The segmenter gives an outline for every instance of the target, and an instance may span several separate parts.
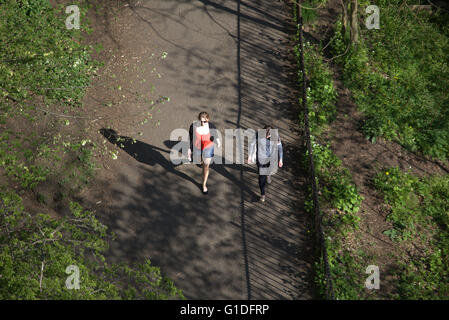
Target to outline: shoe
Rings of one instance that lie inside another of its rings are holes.
[[[204,195],[207,195],[208,193],[207,187],[205,191],[203,187],[202,192]]]
[[[272,181],[270,176],[267,176],[267,182],[269,185]]]
[[[262,195],[260,199],[261,202],[265,202],[265,195]]]

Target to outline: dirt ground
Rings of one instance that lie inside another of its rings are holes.
[[[436,161],[408,151],[395,142],[378,139],[374,144],[367,140],[359,130],[362,117],[351,97],[351,93],[342,83],[342,69],[331,61],[330,65],[334,75],[334,86],[338,92],[337,111],[337,118],[331,125],[326,135],[332,150],[349,170],[360,193],[364,198],[360,212],[360,232],[356,233],[356,238],[347,240],[346,246],[353,250],[361,249],[365,252],[377,258],[372,264],[378,265],[381,273],[381,289],[374,294],[379,298],[386,298],[394,292],[392,282],[392,270],[394,266],[394,258],[390,255],[402,252],[415,253],[417,249],[413,247],[405,247],[393,241],[382,232],[392,228],[392,224],[385,220],[390,210],[374,187],[373,182],[374,176],[380,170],[387,167],[398,167],[404,170],[409,170],[414,174],[421,177],[432,175],[441,175],[449,173],[449,165],[440,161]],[[318,17],[314,23],[305,28],[307,35],[311,41],[322,42],[324,47],[330,39],[332,27],[341,12],[340,0],[330,0],[326,6],[318,10]],[[332,55],[327,51],[326,53],[328,60]]]

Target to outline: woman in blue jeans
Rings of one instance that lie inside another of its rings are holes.
[[[191,125],[189,130],[190,142],[190,147],[188,151],[188,156],[191,160],[193,151],[194,160],[201,159],[202,167],[202,194],[208,194],[208,190],[206,185],[209,174],[209,168],[211,161],[214,156],[214,138],[212,130],[216,130],[215,125],[209,121],[209,114],[203,111],[199,113],[198,120]],[[218,149],[220,146],[220,141],[218,137],[216,141]]]

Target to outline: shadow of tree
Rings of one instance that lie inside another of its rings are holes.
[[[258,197],[257,172],[254,166],[231,164],[211,164],[209,196],[205,197],[198,191],[200,170],[192,165],[173,165],[168,156],[170,148],[177,142],[160,139],[150,144],[119,135],[113,130],[102,128],[101,132],[108,140],[131,156],[120,158],[114,169],[117,176],[114,182],[98,179],[95,192],[90,198],[102,198],[105,204],[99,208],[92,200],[84,205],[95,208],[98,216],[117,236],[118,241],[111,245],[109,255],[112,259],[134,261],[149,258],[182,288],[187,298],[206,299],[309,299],[314,296],[313,285],[311,243],[308,234],[308,220],[304,208],[306,189],[306,174],[300,169],[301,141],[298,128],[297,92],[292,85],[296,83],[296,72],[292,47],[295,29],[285,18],[291,11],[284,2],[251,0],[231,2],[225,1],[184,1],[167,0],[147,2],[128,1],[133,23],[170,45],[172,63],[165,66],[172,92],[186,85],[182,109],[197,113],[200,105],[207,105],[227,123],[239,128],[260,128],[267,122],[279,129],[284,145],[284,168],[277,173],[267,191],[267,202],[263,204],[254,200]],[[181,121],[177,111],[170,114],[170,122]],[[163,143],[169,150],[154,145]],[[229,93],[236,91],[237,99]]]

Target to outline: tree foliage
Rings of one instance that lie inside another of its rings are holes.
[[[10,0],[2,0],[0,4],[0,40],[2,44],[0,52],[0,64],[1,96],[7,96],[19,101],[29,98],[31,94],[36,94],[52,100],[62,101],[68,104],[79,104],[85,92],[84,86],[88,85],[90,76],[95,72],[95,63],[91,60],[88,47],[82,44],[81,35],[83,31],[90,31],[83,23],[80,30],[68,30],[65,25],[66,16],[63,10],[54,9],[48,0],[24,0],[20,1]],[[87,8],[81,5],[81,13],[84,17]],[[48,90],[55,87],[61,88],[57,90]]]
[[[344,83],[352,92],[358,106],[365,116],[363,130],[367,138],[374,142],[378,136],[397,141],[411,151],[417,151],[436,158],[445,159],[449,157],[449,110],[448,106],[449,70],[447,60],[449,49],[449,40],[447,30],[447,14],[411,10],[409,6],[389,4],[381,8],[380,30],[369,30],[362,28],[361,37],[362,41],[356,50],[351,50],[339,60],[344,68]],[[344,38],[338,25],[332,42],[336,54],[342,54]]]
[[[70,214],[61,219],[55,219],[47,214],[31,215],[25,211],[20,197],[14,192],[2,190],[0,194],[0,299],[184,299],[182,291],[176,288],[171,280],[161,275],[160,269],[152,265],[148,258],[144,263],[131,266],[124,264],[108,264],[103,254],[108,247],[108,237],[106,227],[97,220],[92,212],[84,210],[79,204],[72,202],[70,206]],[[70,274],[66,274],[66,268],[72,265],[77,266],[79,270],[80,289],[67,289],[66,282]]]

